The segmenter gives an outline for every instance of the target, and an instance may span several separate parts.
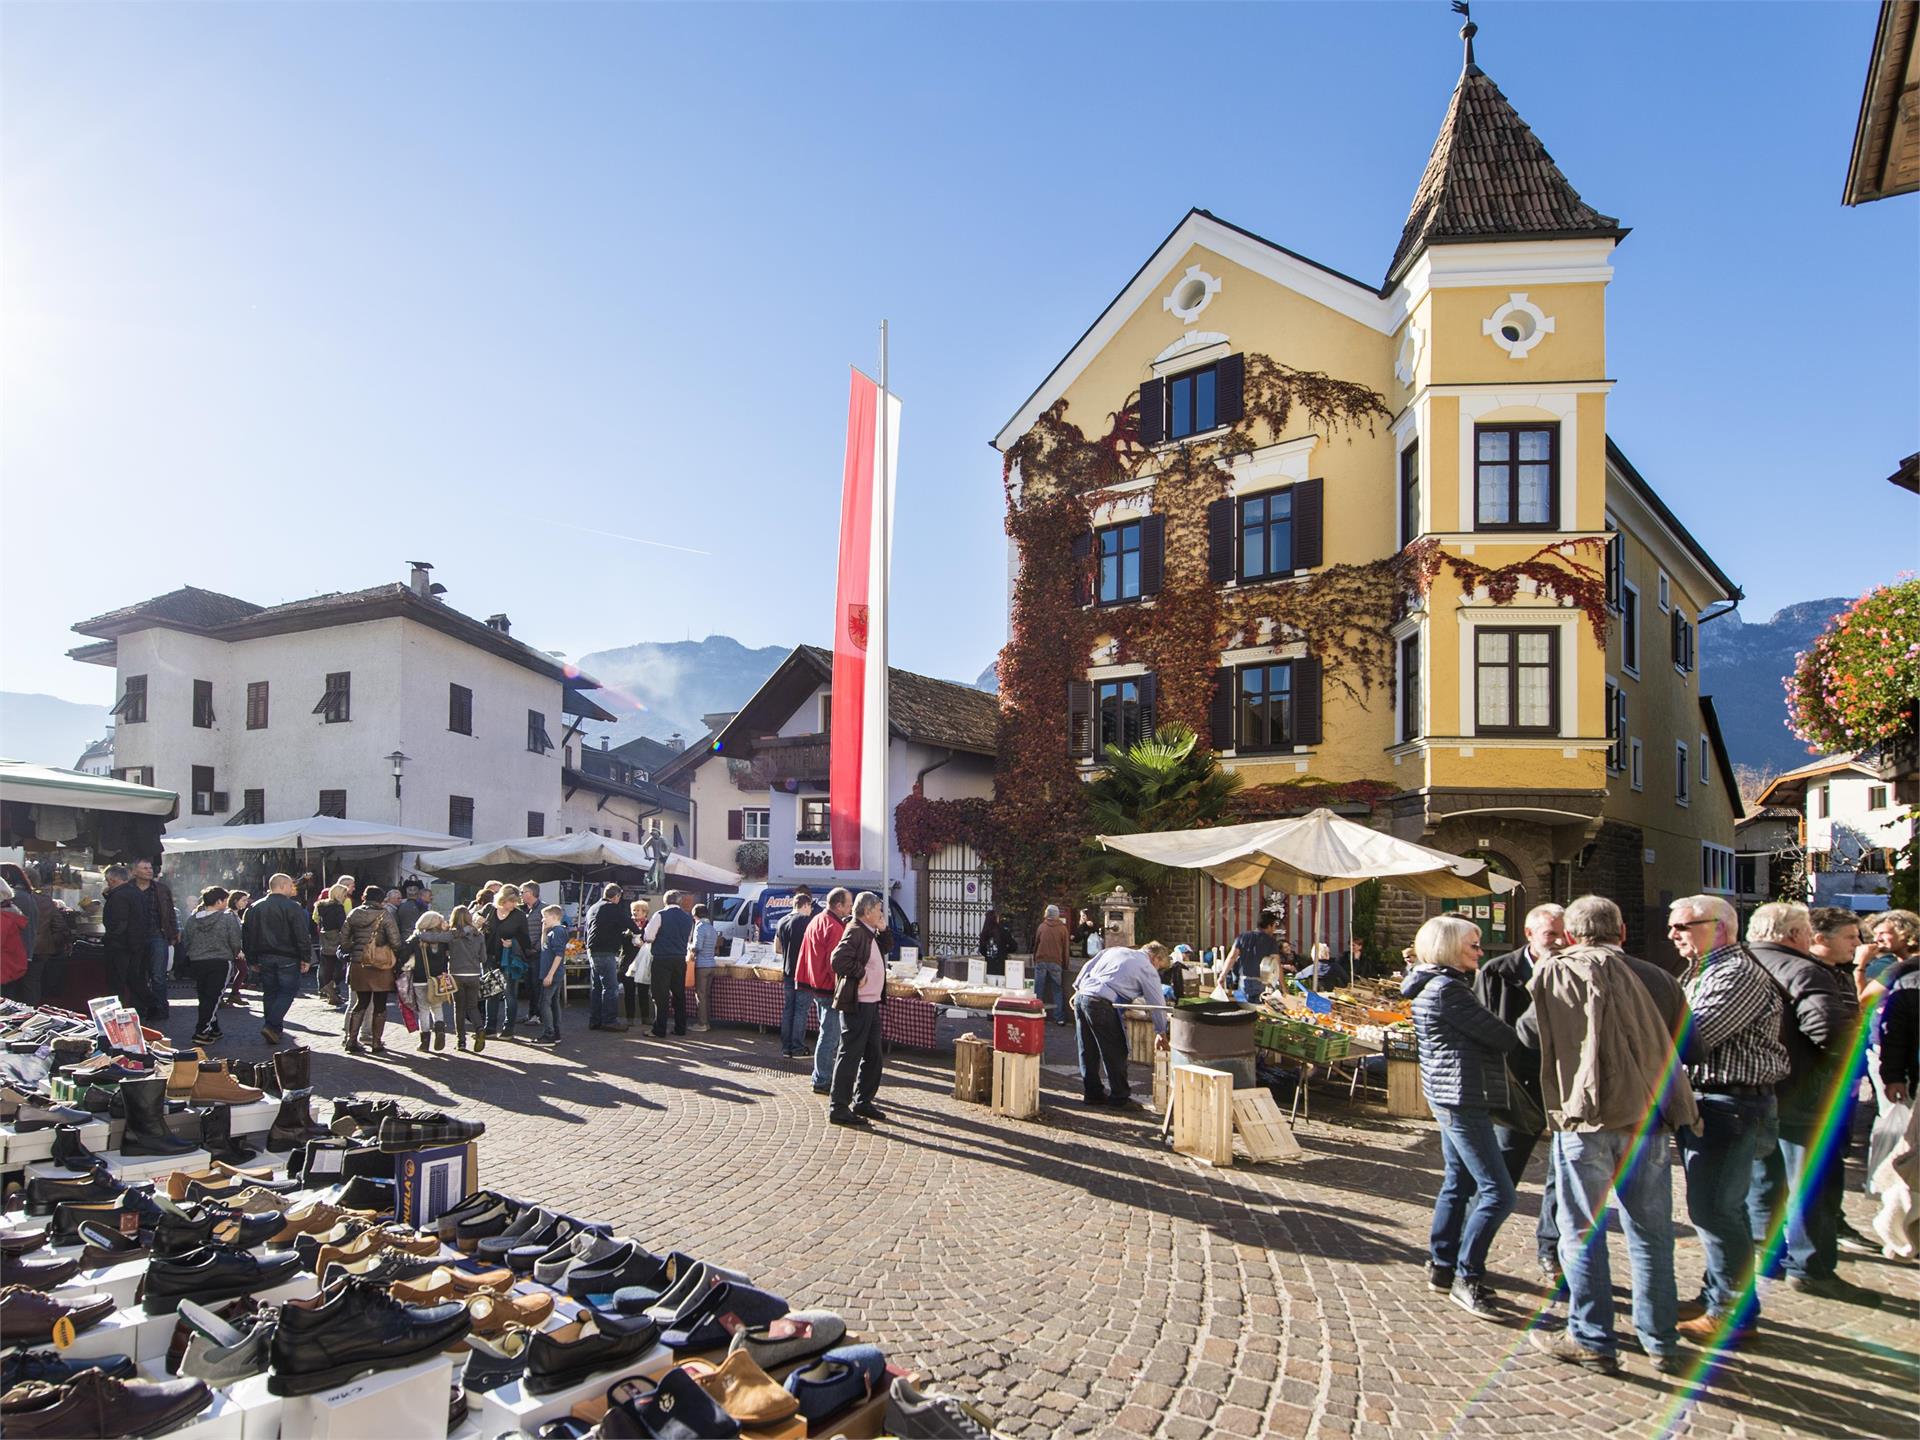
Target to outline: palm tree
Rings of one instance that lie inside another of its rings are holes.
[[[1089,818],[1093,835],[1146,833],[1199,828],[1218,823],[1230,796],[1241,787],[1241,776],[1221,769],[1210,752],[1199,748],[1197,735],[1185,725],[1169,724],[1127,749],[1107,747],[1105,773],[1089,785]],[[1090,838],[1082,865],[1088,894],[1103,893],[1120,884],[1139,898],[1171,872],[1171,868],[1109,851]]]

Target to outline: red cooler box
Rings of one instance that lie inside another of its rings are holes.
[[[1045,1010],[1038,997],[1024,995],[1003,997],[996,1000],[993,1007],[995,1051],[1040,1056],[1044,1051],[1045,1025]]]

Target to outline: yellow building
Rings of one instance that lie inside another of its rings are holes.
[[[1200,210],[1190,212],[995,438],[1009,465],[1013,635],[1000,667],[1010,742],[1037,811],[1059,774],[1091,775],[1103,750],[1177,717],[1206,733],[1223,762],[1270,796],[1274,813],[1325,798],[1367,801],[1397,833],[1454,851],[1484,854],[1525,885],[1521,904],[1483,917],[1496,943],[1513,937],[1526,904],[1596,890],[1620,901],[1637,946],[1661,947],[1665,901],[1706,887],[1731,892],[1737,796],[1709,703],[1697,692],[1697,629],[1740,593],[1607,436],[1606,293],[1624,227],[1583,201],[1474,57],[1468,57],[1383,284],[1360,282]],[[1203,897],[1194,928],[1216,941]],[[1392,931],[1403,933],[1418,911],[1395,911]]]

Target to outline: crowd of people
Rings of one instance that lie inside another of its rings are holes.
[[[1840,1251],[1880,1255],[1883,1242],[1854,1232],[1842,1217],[1843,1174],[1857,1096],[1867,1087],[1881,1112],[1910,1103],[1920,1070],[1920,917],[1897,909],[1872,916],[1866,937],[1855,912],[1780,902],[1757,907],[1742,936],[1735,908],[1720,896],[1696,895],[1673,903],[1667,931],[1679,960],[1673,971],[1626,953],[1621,910],[1603,896],[1535,907],[1525,918],[1525,945],[1483,964],[1479,927],[1454,915],[1429,919],[1416,935],[1404,992],[1413,1002],[1423,1083],[1440,1131],[1444,1173],[1433,1216],[1426,1273],[1431,1286],[1473,1315],[1497,1319],[1504,1307],[1487,1279],[1487,1256],[1539,1141],[1548,1139],[1548,1166],[1535,1234],[1541,1271],[1568,1303],[1566,1328],[1531,1330],[1529,1343],[1558,1359],[1608,1373],[1619,1368],[1605,1227],[1611,1211],[1625,1233],[1632,1272],[1632,1329],[1660,1371],[1684,1369],[1682,1342],[1729,1348],[1752,1338],[1761,1323],[1760,1277],[1821,1297],[1872,1308],[1882,1297],[1838,1275]],[[1690,1299],[1681,1301],[1675,1272],[1672,1166],[1677,1149],[1690,1220],[1702,1243],[1703,1271]]]

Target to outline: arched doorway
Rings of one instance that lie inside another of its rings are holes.
[[[1520,943],[1527,906],[1526,893],[1523,885],[1512,891],[1474,899],[1442,901],[1442,910],[1472,920],[1480,929],[1485,952],[1489,957],[1514,949]],[[1514,865],[1499,853],[1484,848],[1465,851],[1467,858],[1484,861],[1493,874],[1518,881],[1522,878]]]

